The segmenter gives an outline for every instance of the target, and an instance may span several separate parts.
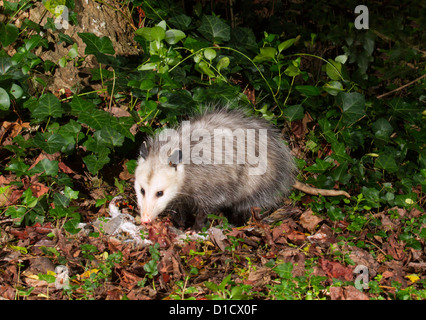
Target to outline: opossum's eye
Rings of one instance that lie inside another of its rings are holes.
[[[158,191],[156,195],[158,197],[164,196],[162,195],[164,194],[163,191]]]
[[[140,190],[142,195],[144,196],[145,195],[145,191],[144,188],[140,188],[142,189]]]

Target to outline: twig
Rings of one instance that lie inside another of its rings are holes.
[[[422,79],[426,77],[426,74],[424,74],[416,79],[402,86],[391,91],[378,96],[377,95],[377,99],[380,99],[395,92],[399,91],[409,86]]]
[[[293,185],[293,189],[294,188],[305,193],[312,195],[319,195],[319,194],[327,197],[328,196],[338,196],[343,195],[348,198],[352,197],[346,192],[342,190],[319,189],[309,186],[300,182],[300,181],[296,180],[295,184]]]

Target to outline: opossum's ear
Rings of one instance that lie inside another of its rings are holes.
[[[148,155],[148,149],[146,141],[144,141],[141,146],[140,150],[140,154],[141,158],[146,159],[146,158]]]
[[[174,167],[176,168],[178,164],[180,164],[182,161],[182,151],[179,149],[175,149],[169,157],[168,160],[169,166]]]

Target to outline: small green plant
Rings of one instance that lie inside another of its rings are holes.
[[[192,286],[187,286],[188,284],[188,280],[191,278],[187,275],[184,280],[179,280],[175,282],[175,286],[177,287],[174,292],[174,293],[170,295],[170,298],[176,300],[193,300],[197,299],[192,295],[198,293],[198,289]]]
[[[246,293],[247,288],[243,288],[242,286],[234,284],[236,283],[231,280],[232,273],[225,277],[220,284],[217,284],[212,282],[206,281],[204,284],[207,288],[213,292],[213,294],[206,296],[210,299],[215,300],[241,300],[250,298]]]
[[[140,286],[145,286],[146,280],[147,282],[147,277],[152,280],[152,284],[154,291],[155,289],[155,284],[154,277],[158,275],[158,269],[157,265],[160,258],[159,247],[160,247],[159,243],[155,243],[155,244],[150,246],[149,248],[149,252],[151,256],[151,259],[145,263],[143,267],[146,273],[144,278],[137,284]]]

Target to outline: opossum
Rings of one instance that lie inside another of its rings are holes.
[[[297,172],[294,161],[289,149],[281,138],[279,130],[261,118],[247,115],[241,110],[233,110],[224,108],[207,111],[184,122],[175,129],[167,129],[149,139],[142,145],[135,174],[135,189],[142,222],[149,223],[165,210],[175,212],[174,221],[180,227],[186,227],[193,221],[193,231],[198,231],[204,226],[208,214],[221,212],[227,215],[232,223],[240,225],[246,221],[253,207],[268,209],[275,207],[281,200],[289,194]]]

